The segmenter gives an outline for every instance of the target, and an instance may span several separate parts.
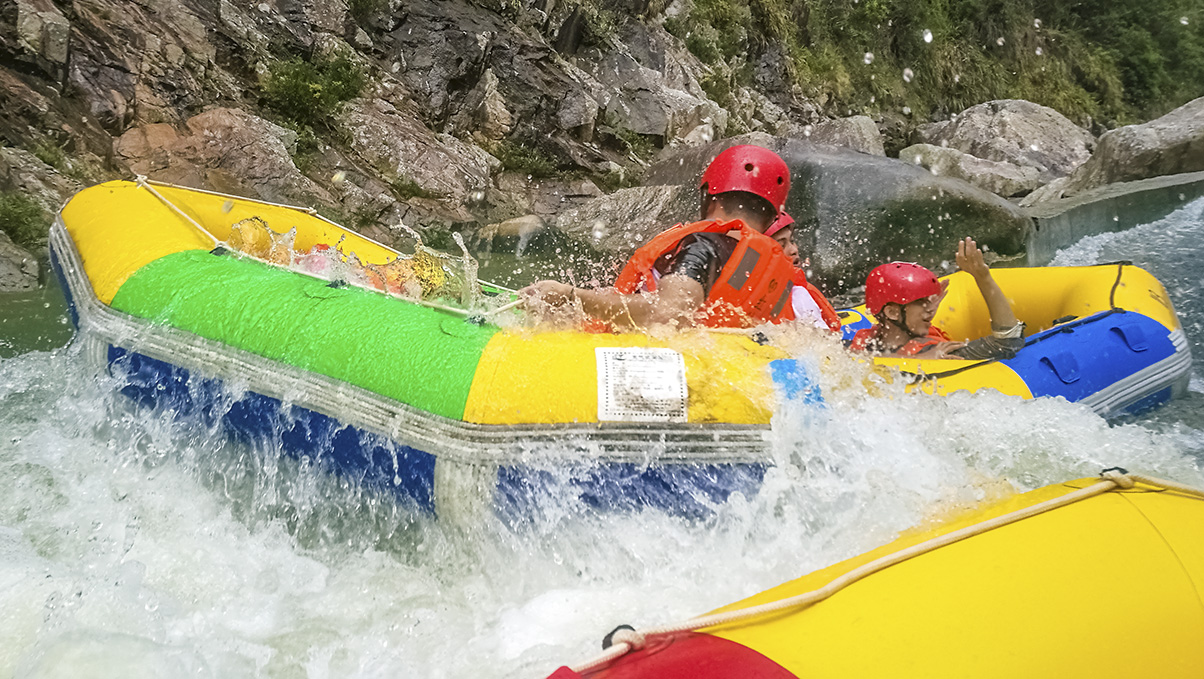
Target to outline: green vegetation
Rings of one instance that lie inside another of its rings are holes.
[[[1053,107],[1080,123],[1089,118],[1114,123],[1155,117],[1204,93],[1204,7],[1196,0],[1150,0],[1142,4],[1108,0],[957,0],[695,0],[690,11],[665,20],[665,28],[684,41],[693,54],[716,70],[703,86],[721,104],[738,87],[752,83],[750,65],[773,48],[784,53],[783,71],[787,80],[834,112],[911,111],[918,121],[933,114],[945,116],[989,99],[1022,98]]]
[[[2,193],[0,197],[0,229],[19,246],[30,249],[39,247],[45,243],[50,223],[50,218],[40,205],[25,195],[17,193]]]
[[[505,170],[530,175],[534,177],[548,177],[555,176],[558,170],[557,163],[550,155],[538,148],[514,141],[504,140],[497,145],[492,153],[500,160]]]
[[[35,156],[44,163],[62,172],[68,165],[67,155],[63,148],[48,138],[42,138],[30,150]]]
[[[409,178],[399,176],[394,178],[389,182],[395,196],[404,201],[413,198],[437,199],[444,197],[437,193],[427,190]]]
[[[360,95],[367,83],[367,76],[358,64],[345,56],[333,58],[317,58],[312,61],[295,58],[278,62],[273,66],[263,90],[263,104],[276,115],[279,123],[297,133],[298,139],[292,155],[295,164],[303,174],[307,174],[320,152],[320,138],[315,129],[321,129],[325,138],[339,137],[331,122],[342,103]]]
[[[311,127],[321,125],[328,126],[331,119],[342,103],[358,96],[367,84],[367,78],[360,66],[344,55],[333,59],[317,59],[311,61],[295,58],[275,63],[263,90],[263,97],[265,105],[287,121],[297,126]]]

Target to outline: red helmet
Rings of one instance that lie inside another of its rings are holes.
[[[765,230],[764,235],[771,237],[776,233],[784,229],[793,227],[794,221],[792,217],[784,211],[780,211],[776,220]]]
[[[941,285],[936,275],[928,269],[917,264],[904,262],[892,262],[873,269],[867,277],[865,295],[867,309],[877,317],[887,303],[907,304],[911,302],[941,293]]]
[[[710,164],[701,176],[700,187],[709,195],[738,191],[749,192],[768,200],[776,212],[781,212],[790,189],[790,172],[785,162],[775,153],[765,148],[753,145],[738,145],[722,151]]]

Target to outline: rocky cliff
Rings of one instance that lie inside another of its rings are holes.
[[[1014,251],[1028,223],[990,192],[1013,197],[1069,173],[1088,159],[1095,138],[1050,109],[1025,102],[989,102],[917,136],[894,112],[871,118],[833,109],[833,100],[798,87],[797,64],[769,42],[721,62],[703,62],[664,26],[685,17],[695,4],[685,0],[370,0],[11,0],[0,6],[0,115],[0,191],[26,202],[50,210],[78,187],[104,179],[137,175],[257,198],[315,206],[325,215],[391,244],[401,238],[403,222],[439,245],[454,230],[482,245],[512,232],[529,244],[534,233],[554,227],[615,257],[657,225],[692,217],[689,190],[701,163],[735,134],[756,133],[769,146],[792,149],[810,203],[794,206],[814,224],[799,237],[813,244],[818,277],[835,285],[855,281],[865,264],[825,242],[828,237],[864,244],[876,230],[918,230],[914,248],[892,236],[887,248],[893,256],[922,256],[920,243],[947,241],[967,226],[944,221],[945,214],[999,215],[991,230]],[[891,138],[932,142],[906,152],[907,163],[885,158],[882,130]],[[881,206],[845,192],[880,187]],[[723,79],[742,58],[748,79]],[[924,179],[911,164],[944,176]]]

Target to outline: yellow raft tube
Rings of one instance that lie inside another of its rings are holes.
[[[1018,677],[1079,677],[1086,679],[1147,677],[1204,678],[1204,495],[1199,490],[1111,469],[1101,478],[1087,478],[1037,489],[787,583],[697,619],[640,633],[628,629],[611,635],[613,644],[603,657],[574,669],[563,667],[551,676],[557,679],[669,679],[813,679],[859,677],[1014,679]]]

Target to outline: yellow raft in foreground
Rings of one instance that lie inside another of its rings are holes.
[[[1192,489],[1121,472],[1109,471],[1103,479],[1084,479],[1038,489],[787,583],[693,621],[640,634],[617,632],[608,655],[577,669],[562,667],[553,678],[621,679],[687,677],[694,679],[814,679],[844,677],[967,677],[1200,678],[1204,670],[1204,494]]]

